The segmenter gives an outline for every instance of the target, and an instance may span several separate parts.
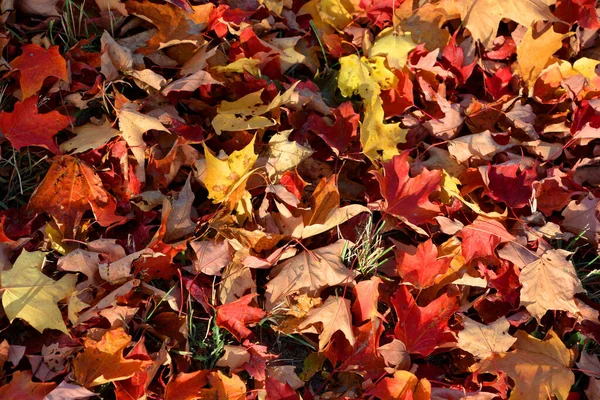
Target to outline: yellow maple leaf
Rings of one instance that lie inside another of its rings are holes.
[[[416,46],[411,37],[411,33],[399,34],[392,28],[387,28],[379,34],[369,52],[369,57],[372,58],[375,56],[386,56],[389,66],[396,69],[400,69],[404,67],[407,61],[408,53],[413,50]]]
[[[255,137],[247,146],[240,150],[232,152],[229,156],[222,158],[216,156],[204,145],[206,161],[206,171],[203,178],[203,181],[209,193],[208,197],[212,199],[215,204],[223,202],[236,188],[244,186],[250,172],[258,156],[254,152],[254,147]]]
[[[536,81],[552,56],[557,51],[561,48],[563,39],[571,35],[556,33],[553,27],[534,38],[533,26],[530,26],[521,42],[517,47],[518,72],[531,91]]]
[[[383,65],[383,58],[377,56],[372,60],[360,58],[356,55],[349,55],[339,59],[341,67],[338,79],[338,86],[343,96],[348,97],[358,93],[363,99],[365,113],[360,132],[360,139],[363,153],[373,161],[377,160],[388,161],[395,155],[399,154],[397,144],[405,142],[407,130],[401,128],[399,123],[387,125],[384,121],[384,112],[381,97],[381,86],[388,89],[394,83],[390,75],[394,75]]]
[[[575,380],[573,373],[570,368],[571,364],[571,354],[556,334],[551,329],[548,333],[546,340],[540,340],[520,330],[515,333],[517,338],[514,351],[501,354],[496,354],[480,363],[477,369],[480,372],[495,372],[502,370],[516,382],[510,396],[510,400],[546,400],[554,394],[560,399],[566,399]]]
[[[12,269],[0,272],[1,286],[4,292],[2,296],[2,305],[11,323],[16,318],[23,319],[41,333],[46,329],[55,329],[69,334],[58,307],[57,302],[69,296],[74,289],[77,279],[76,275],[66,275],[57,282],[43,274],[40,270],[46,254],[42,252],[34,252],[30,253],[24,250],[16,261]]]

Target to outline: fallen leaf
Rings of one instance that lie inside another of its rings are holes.
[[[527,27],[531,26],[535,21],[554,21],[555,17],[552,14],[547,3],[543,0],[508,0],[502,3],[499,3],[493,0],[469,0],[457,5],[459,11],[464,24],[475,40],[479,40],[483,44],[485,48],[490,48],[496,36],[500,21],[504,18],[509,19]]]
[[[352,284],[356,273],[345,266],[342,261],[341,257],[344,247],[348,246],[348,242],[344,240],[339,240],[333,244],[310,251],[305,251],[294,257],[284,261],[273,269],[271,273],[272,279],[266,284],[266,309],[271,310],[287,296],[296,293],[308,294],[314,296],[318,295],[324,288],[345,283]]]
[[[534,37],[534,27],[527,24],[529,28],[526,33],[521,42],[517,47],[518,72],[531,91],[535,82],[554,53],[562,47],[562,40],[571,35],[567,34],[556,33],[552,27],[542,33],[536,32],[536,37]]]
[[[387,28],[379,33],[372,46],[369,51],[369,58],[372,58],[376,56],[385,56],[389,66],[395,69],[401,69],[407,64],[408,55],[417,45],[412,41],[410,32],[402,34],[398,33],[392,28]]]
[[[298,331],[302,332],[312,325],[321,324],[321,328],[319,331],[319,351],[322,351],[330,341],[335,332],[340,331],[344,334],[350,345],[354,345],[355,339],[352,328],[352,316],[350,310],[350,301],[341,297],[330,296],[323,305],[312,309],[307,313],[306,317],[298,326]]]
[[[68,331],[58,307],[57,302],[67,297],[73,292],[77,279],[75,275],[65,275],[60,280],[55,281],[43,274],[41,270],[45,257],[45,253],[41,252],[30,253],[24,250],[10,270],[0,272],[0,278],[4,292],[2,298],[2,305],[7,316],[11,322],[16,318],[23,319],[41,333],[46,329],[56,329],[68,335]]]
[[[84,387],[92,387],[115,381],[127,379],[152,362],[127,359],[123,357],[124,349],[130,344],[131,338],[122,328],[117,328],[106,332],[98,342],[88,338],[84,343],[85,349],[73,361],[73,371],[75,380]]]
[[[491,160],[496,153],[504,151],[513,147],[519,143],[511,138],[507,144],[501,144],[495,141],[494,137],[490,131],[485,131],[480,133],[463,136],[449,141],[448,146],[448,150],[452,156],[462,163],[467,163],[470,159]]]
[[[140,183],[146,182],[145,169],[145,156],[146,144],[143,138],[143,134],[150,130],[154,130],[168,132],[168,130],[162,125],[158,119],[141,113],[137,111],[136,106],[132,103],[126,103],[120,110],[118,115],[119,121],[119,128],[122,133],[122,137],[127,143],[137,162],[135,169],[135,174]]]
[[[58,132],[68,127],[75,119],[64,115],[55,110],[42,114],[38,114],[37,97],[33,96],[26,99],[22,102],[17,102],[14,107],[13,112],[9,113],[5,111],[0,112],[0,131],[4,137],[8,139],[13,147],[18,150],[26,146],[40,146],[46,148],[57,155],[61,153],[53,138]]]
[[[248,305],[256,295],[254,294],[249,294],[239,299],[217,307],[216,310],[216,322],[217,326],[224,328],[233,334],[239,341],[250,336],[253,332],[246,327],[246,325],[259,322],[267,314],[262,310]]]
[[[517,239],[508,232],[504,226],[498,221],[478,216],[472,224],[465,226],[458,235],[462,238],[462,253],[467,263],[475,258],[484,258],[493,257],[496,247],[502,243],[509,242]]]
[[[402,370],[406,370],[410,367],[411,361],[410,356],[408,352],[404,343],[397,339],[392,339],[391,342],[381,346],[377,348],[378,353],[383,357],[387,366],[395,369]]]
[[[98,223],[102,226],[109,226],[123,221],[127,218],[116,214],[116,202],[113,196],[104,189],[101,181],[92,168],[80,160],[71,156],[61,156],[53,159],[53,163],[44,179],[34,192],[28,204],[28,210],[39,213],[46,212],[56,220],[63,233],[71,236],[75,230],[80,228],[79,224],[85,211],[92,210]]]
[[[0,398],[7,400],[44,400],[48,394],[51,393],[56,386],[56,383],[52,382],[39,383],[32,381],[32,373],[29,371],[15,371],[12,376],[12,380],[6,385],[0,387]]]
[[[559,398],[567,398],[571,387],[575,381],[573,373],[570,368],[572,363],[571,354],[554,331],[549,330],[545,340],[539,340],[522,331],[517,331],[516,335],[517,339],[514,351],[494,356],[481,362],[478,366],[478,372],[486,372],[497,373],[500,369],[515,381],[510,398],[515,400],[536,399],[543,400],[554,394]]]
[[[574,300],[574,296],[584,290],[573,265],[566,257],[572,253],[561,249],[557,250],[550,249],[541,254],[536,260],[526,265],[521,271],[519,279],[523,286],[520,297],[521,305],[525,307],[539,322],[548,310],[562,310],[576,314],[580,311]]]
[[[196,225],[191,218],[192,204],[194,202],[195,196],[191,188],[189,175],[184,186],[177,196],[170,201],[166,198],[163,202],[163,219],[166,214],[166,230],[162,239],[166,243],[170,243],[189,235],[194,232]]]
[[[416,248],[402,245],[401,243],[394,241],[395,247],[394,251],[396,262],[396,269],[405,282],[410,283],[421,290],[434,284],[436,277],[445,273],[449,268],[452,258],[446,257],[439,257],[437,248],[433,243],[431,239],[419,244]]]
[[[394,330],[395,337],[404,343],[408,351],[412,354],[420,354],[426,357],[441,345],[453,341],[452,336],[448,334],[448,320],[458,308],[458,303],[456,299],[444,294],[433,301],[425,307],[419,307],[410,293],[406,286],[400,286],[399,288],[391,299],[391,303],[395,310],[398,317],[398,322]]]
[[[195,45],[199,45],[204,41],[203,34],[204,29],[208,26],[209,16],[215,5],[209,3],[191,7],[194,13],[189,13],[174,5],[170,4],[164,4],[164,5],[146,2],[141,3],[133,0],[128,0],[125,5],[129,13],[140,17],[150,22],[157,27],[156,33],[146,42],[146,46],[136,51],[142,54],[147,55],[151,54],[157,50],[182,43],[190,43]]]
[[[441,176],[439,171],[431,171],[424,169],[420,174],[413,178],[409,176],[410,167],[408,160],[408,152],[404,152],[383,165],[383,174],[378,172],[374,173],[379,183],[382,195],[386,201],[385,212],[413,225],[420,225],[431,221],[440,214],[440,207],[432,203],[429,199],[430,194],[439,188]]]
[[[477,358],[482,359],[486,359],[491,357],[495,354],[499,354],[507,352],[517,339],[507,334],[511,323],[504,317],[486,325],[468,318],[463,319],[464,330],[458,332],[458,347],[470,353]]]
[[[70,383],[69,384],[66,380],[62,382],[49,393],[44,397],[44,400],[71,400],[86,399],[96,396],[95,392],[92,392],[81,386]]]
[[[60,150],[64,153],[79,154],[91,150],[97,149],[103,146],[113,138],[119,136],[120,132],[112,127],[109,121],[105,120],[102,125],[86,124],[69,130],[77,136],[64,142],[60,145]]]
[[[190,245],[195,254],[193,262],[190,268],[190,273],[197,274],[201,272],[208,275],[220,275],[220,270],[227,266],[232,260],[232,254],[233,250],[227,241],[216,243],[212,241],[200,241],[196,242],[191,242]]]
[[[215,204],[223,202],[238,186],[243,188],[251,170],[258,157],[254,152],[254,147],[255,137],[253,140],[241,150],[232,152],[228,157],[216,157],[205,145],[206,171],[202,179],[209,193],[209,198],[211,198]]]
[[[201,389],[199,398],[202,399],[229,400],[246,400],[246,386],[239,376],[233,373],[230,379],[219,370],[210,372],[208,378],[211,388],[209,389]]]
[[[391,400],[408,398],[412,398],[413,391],[418,383],[418,378],[412,373],[408,371],[395,371],[392,377],[385,377],[378,382],[377,382],[375,386],[367,391],[367,395],[374,396],[382,400]]]
[[[57,10],[56,7],[58,0],[25,0],[17,2],[19,10],[27,14],[51,17],[59,16],[60,15]]]
[[[165,390],[165,400],[192,400],[200,398],[200,389],[208,384],[208,376],[210,372],[209,370],[200,370],[189,373],[181,373],[173,377],[167,384]]]
[[[50,46],[47,50],[36,44],[29,44],[22,47],[22,54],[11,62],[10,66],[20,72],[20,84],[24,100],[36,94],[42,87],[46,78],[51,77],[55,77],[68,83],[69,79],[66,60],[59,54],[59,46]]]
[[[592,244],[596,244],[600,233],[600,223],[598,219],[598,213],[600,200],[590,195],[588,195],[580,201],[573,200],[565,207],[561,214],[564,220],[561,226],[576,235],[578,235],[584,232],[583,236]]]

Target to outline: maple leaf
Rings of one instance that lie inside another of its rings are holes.
[[[377,348],[377,352],[383,357],[387,366],[392,367],[398,370],[408,370],[411,364],[410,356],[408,352],[404,343],[397,339],[393,339],[392,341],[388,343]]]
[[[305,332],[310,327],[316,324],[321,324],[321,329],[319,333],[319,351],[322,351],[330,341],[334,333],[338,331],[343,332],[350,345],[354,345],[355,339],[352,328],[352,316],[350,310],[350,301],[346,299],[334,296],[330,296],[324,304],[309,311],[305,318],[298,326],[298,331]]]
[[[479,133],[460,137],[449,141],[448,146],[448,150],[452,156],[462,163],[465,163],[471,159],[490,160],[497,153],[511,148],[519,143],[515,140],[511,140],[506,144],[501,144],[495,141],[492,133],[486,130],[486,131]]]
[[[532,192],[532,183],[537,175],[535,168],[522,170],[517,162],[516,164],[495,166],[489,165],[487,174],[489,182],[488,186],[489,190],[488,195],[495,200],[505,202],[509,207],[516,208],[521,208],[529,204]]]
[[[200,370],[190,373],[181,373],[173,377],[167,384],[165,390],[165,400],[193,400],[199,398],[200,388],[208,384],[208,376],[210,372],[209,370]]]
[[[0,114],[0,133],[10,141],[12,146],[18,150],[26,146],[40,146],[46,148],[57,155],[61,153],[53,138],[58,132],[68,127],[75,119],[71,117],[65,116],[54,110],[44,114],[38,114],[37,98],[34,96],[26,99],[22,102],[17,102],[11,114],[3,110]]]
[[[548,249],[544,252],[534,261],[522,268],[519,279],[523,286],[520,297],[521,304],[539,321],[545,315],[548,310],[563,310],[576,314],[580,311],[573,298],[576,294],[584,291],[573,264],[565,258],[572,253],[565,250]]]
[[[190,268],[190,273],[197,274],[201,272],[208,275],[220,275],[220,270],[229,264],[232,260],[232,254],[233,250],[230,244],[226,241],[215,243],[211,241],[201,241],[197,242],[191,242],[190,245],[195,254],[192,265]]]
[[[382,400],[390,400],[412,398],[413,390],[418,385],[418,378],[412,373],[408,371],[395,371],[393,377],[386,377],[381,380],[372,388],[368,390],[366,394],[370,396],[375,396]]]
[[[53,163],[44,179],[34,192],[27,207],[31,211],[40,213],[45,212],[49,214],[57,221],[62,232],[69,235],[74,232],[86,211],[92,210],[98,223],[102,226],[109,226],[124,221],[126,217],[116,215],[116,202],[113,196],[103,189],[102,182],[92,168],[79,159],[69,156],[61,156],[53,159]]]
[[[400,34],[391,27],[380,32],[378,35],[369,51],[369,57],[372,58],[376,56],[385,56],[389,66],[395,69],[401,69],[407,64],[408,55],[417,45],[412,41],[410,32]]]
[[[382,282],[382,280],[374,275],[369,281],[365,280],[358,283],[353,289],[356,299],[352,307],[353,314],[357,322],[363,322],[367,320],[372,320],[376,318],[383,318],[378,311],[379,290],[379,286]]]
[[[216,156],[204,145],[206,161],[205,170],[202,177],[203,182],[209,192],[209,196],[215,204],[223,202],[230,196],[234,196],[231,203],[236,204],[241,198],[239,194],[236,196],[233,195],[236,189],[245,190],[245,185],[252,168],[258,157],[254,152],[255,137],[243,149],[233,152],[224,159]]]
[[[146,47],[137,49],[136,52],[146,55],[152,54],[157,50],[170,46],[183,43],[201,44],[204,40],[202,32],[208,26],[209,16],[215,6],[211,3],[191,7],[193,13],[189,13],[174,5],[170,4],[159,4],[148,2],[140,2],[133,0],[128,0],[125,4],[127,9],[131,14],[139,16],[155,25],[157,30],[152,37],[146,43]]]
[[[0,398],[7,400],[42,400],[56,387],[56,383],[52,382],[44,382],[40,383],[32,381],[32,373],[29,371],[15,371],[10,382],[0,388]]]
[[[230,332],[240,341],[244,338],[249,337],[252,333],[251,329],[246,328],[246,325],[259,322],[267,314],[262,310],[248,305],[257,294],[248,294],[237,300],[220,306],[216,308],[216,325],[226,329]]]
[[[600,22],[596,14],[595,9],[596,4],[595,0],[558,0],[556,3],[555,15],[564,21],[568,22],[571,24],[577,22],[579,26],[588,29],[596,29],[600,28]]]
[[[409,177],[410,166],[408,162],[408,152],[404,152],[383,165],[383,174],[379,172],[374,173],[379,183],[382,195],[386,203],[384,211],[398,218],[402,221],[414,225],[420,225],[432,221],[434,217],[440,214],[440,207],[430,202],[429,195],[440,188],[441,175],[439,171],[430,171],[425,169],[417,176],[413,178]]]
[[[504,18],[510,19],[518,23],[527,27],[531,26],[535,21],[554,21],[555,17],[552,14],[546,2],[542,0],[507,0],[500,3],[494,0],[468,0],[457,4],[457,11],[459,12],[465,26],[468,29],[475,40],[479,40],[487,48],[491,48],[496,35],[500,21]]]
[[[383,57],[375,57],[374,67],[367,59],[362,59],[355,55],[350,55],[339,59],[341,67],[338,79],[338,86],[343,96],[348,97],[354,94],[358,94],[363,98],[365,113],[360,132],[360,139],[363,153],[373,160],[380,160],[387,161],[399,153],[397,148],[397,144],[406,142],[406,130],[402,129],[399,124],[391,123],[387,125],[384,121],[384,114],[380,84],[387,85],[386,79],[397,79],[393,73],[385,68],[383,64]],[[376,76],[380,82],[375,80]]]
[[[229,400],[246,400],[246,386],[239,376],[233,373],[231,378],[229,378],[220,371],[216,371],[211,371],[208,377],[208,381],[212,387],[209,389],[201,389],[199,398],[202,399]]]
[[[600,235],[600,222],[597,218],[600,201],[599,199],[590,194],[584,198],[579,202],[575,201],[571,201],[562,212],[563,220],[562,227],[575,234],[580,234],[581,232],[585,232],[583,236],[592,244],[596,244]]]
[[[113,128],[108,120],[105,120],[102,125],[86,124],[69,130],[77,136],[61,144],[59,149],[64,153],[72,152],[70,154],[76,154],[99,148],[104,145],[113,138],[119,136],[119,131]]]
[[[462,229],[458,235],[462,238],[462,252],[466,262],[478,257],[485,258],[494,256],[494,251],[499,244],[515,240],[516,238],[508,232],[504,226],[497,221],[480,216],[475,219],[472,224],[468,225]]]
[[[338,157],[343,158],[357,159],[359,155],[359,136],[357,131],[359,123],[360,117],[354,110],[351,102],[344,102],[337,108],[331,109],[332,117],[321,117],[315,114],[311,114],[306,125],[308,129],[315,133],[326,142],[326,143]]]
[[[191,188],[189,175],[185,185],[175,198],[171,201],[165,199],[163,202],[163,220],[166,215],[165,231],[161,241],[167,243],[172,242],[182,238],[194,232],[196,224],[191,219],[192,204],[195,198]]]
[[[67,82],[69,81],[69,76],[67,70],[67,65],[65,59],[59,54],[59,46],[50,46],[47,50],[36,44],[29,44],[24,46],[22,55],[14,59],[10,64],[11,67],[20,71],[20,84],[24,100],[35,94],[42,88],[45,79],[52,76]]]
[[[534,38],[533,26],[530,26],[521,42],[517,47],[517,59],[519,63],[519,74],[531,90],[535,82],[553,54],[562,47],[562,40],[571,35],[556,33],[553,27],[540,34]]]
[[[77,356],[73,361],[73,371],[75,380],[84,387],[91,387],[101,385],[108,382],[112,382],[129,378],[153,362],[149,361],[143,361],[123,358],[124,349],[128,346],[131,341],[131,337],[121,328],[117,328],[106,332],[98,342],[88,338],[84,343],[84,351]]]
[[[267,362],[277,358],[277,355],[269,354],[266,346],[262,346],[257,344],[252,344],[246,339],[243,346],[236,346],[224,345],[225,353],[222,358],[217,361],[216,366],[223,367],[229,367],[231,372],[247,371],[252,377],[260,381],[266,381]]]
[[[69,296],[73,291],[77,279],[76,275],[65,275],[59,281],[55,281],[43,274],[40,270],[45,258],[45,253],[39,252],[30,253],[24,250],[10,270],[0,272],[0,278],[4,292],[2,298],[2,303],[5,312],[11,322],[16,318],[23,319],[41,333],[46,329],[56,329],[69,334],[58,307],[57,302]]]
[[[351,345],[342,333],[334,335],[332,340],[329,345],[325,348],[324,353],[331,362],[338,370],[359,373],[366,379],[381,376],[381,369],[384,368],[385,362],[383,358],[378,352],[379,340],[384,330],[383,321],[378,319],[374,319],[358,327],[353,327],[354,337],[354,343]],[[406,354],[410,363],[410,358],[406,352]]]
[[[321,248],[309,251],[304,251],[298,255],[283,262],[274,268],[271,273],[272,279],[266,284],[266,309],[271,310],[287,296],[298,292],[316,297],[325,287],[338,285],[344,283],[352,284],[356,273],[345,266],[341,258],[342,251],[349,244],[344,240],[338,240],[337,242]]]
[[[575,381],[573,373],[570,368],[572,363],[570,351],[568,350],[554,331],[549,330],[545,340],[539,340],[522,331],[517,331],[514,351],[494,356],[481,362],[477,368],[478,372],[488,372],[497,373],[500,369],[515,381],[515,385],[510,396],[511,400],[543,400],[554,394],[559,398],[567,398],[571,387]]]
[[[431,239],[419,244],[416,249],[394,241],[395,249],[396,269],[402,277],[404,281],[412,284],[419,289],[426,288],[434,284],[436,277],[445,273],[449,268],[452,258],[446,257],[438,258],[438,249],[433,243]]]
[[[145,169],[145,158],[146,144],[143,138],[143,134],[150,130],[154,130],[168,132],[168,130],[162,125],[158,119],[141,113],[137,111],[135,104],[131,103],[126,103],[120,110],[118,115],[119,121],[119,128],[122,133],[122,137],[127,143],[137,162],[135,170],[136,176],[140,183],[146,182]]]
[[[410,353],[416,353],[426,356],[432,353],[435,349],[441,345],[453,341],[447,331],[447,324],[449,319],[458,308],[458,303],[456,299],[444,294],[430,303],[425,307],[419,307],[410,293],[406,286],[401,286],[390,300],[395,310],[398,317],[398,322],[394,330],[395,337],[403,342]]]
[[[509,335],[508,331],[510,324],[507,318],[503,317],[487,325],[479,323],[469,318],[464,318],[463,323],[464,329],[458,333],[458,347],[472,354],[476,357],[481,359],[485,359],[497,354],[507,352],[517,339]]]
[[[368,208],[358,204],[352,204],[344,207],[340,207],[340,196],[338,188],[336,184],[337,176],[333,175],[328,179],[323,178],[316,187],[311,198],[312,209],[304,214],[304,228],[302,231],[302,238],[307,238],[327,231],[351,219],[361,213],[366,212],[370,212]]]

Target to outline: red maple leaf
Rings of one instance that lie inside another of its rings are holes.
[[[245,326],[249,324],[258,322],[267,314],[262,310],[248,305],[257,294],[248,294],[237,300],[217,307],[216,312],[216,322],[217,326],[227,329],[230,332],[240,341],[244,338],[249,337],[253,332]]]
[[[571,24],[577,22],[579,26],[588,29],[596,29],[600,28],[600,22],[598,19],[596,12],[596,0],[558,0],[556,4],[555,15],[559,18]]]
[[[535,168],[530,169],[520,170],[520,164],[494,166],[490,164],[488,168],[488,187],[489,191],[486,194],[494,200],[503,202],[508,206],[514,208],[520,208],[524,207],[528,204],[532,194],[532,184],[536,177],[536,173]]]
[[[431,221],[440,214],[440,207],[429,200],[429,195],[439,189],[441,175],[439,171],[431,171],[424,168],[420,174],[413,178],[409,177],[410,166],[407,160],[408,152],[407,151],[393,157],[391,161],[384,163],[384,174],[377,172],[373,173],[379,182],[381,193],[386,202],[385,212],[414,225],[420,225]]]
[[[4,136],[9,140],[12,146],[18,150],[26,146],[39,146],[44,147],[56,154],[62,154],[53,139],[54,135],[71,124],[76,119],[60,114],[57,110],[44,114],[38,114],[37,97],[30,97],[22,102],[17,102],[12,113],[4,112],[0,112],[0,130]]]
[[[447,331],[448,320],[459,307],[457,299],[444,294],[424,307],[419,307],[406,286],[401,286],[391,298],[391,302],[396,312],[398,318],[398,322],[394,330],[394,333],[397,339],[403,342],[410,353],[417,353],[423,356],[427,356],[433,352],[439,345],[446,343],[451,342],[453,337]]]
[[[334,121],[329,121],[325,118],[312,113],[307,122],[307,128],[323,139],[338,157],[344,158],[359,159],[360,151],[359,136],[357,132],[360,116],[354,110],[351,102],[344,102],[336,109],[331,109],[334,117]]]
[[[467,262],[475,258],[487,258],[493,256],[495,248],[501,243],[515,240],[515,237],[508,232],[501,223],[495,220],[487,219],[479,216],[472,224],[464,227],[458,235],[462,238],[462,253]]]
[[[430,238],[427,242],[420,243],[416,249],[401,244],[395,241],[396,247],[395,252],[396,266],[397,270],[405,282],[409,282],[418,288],[425,288],[431,286],[437,276],[446,272],[451,262],[451,257],[442,258],[438,258],[438,250]]]
[[[67,70],[66,60],[59,54],[59,46],[52,46],[47,50],[36,44],[24,45],[22,55],[14,59],[10,64],[11,67],[20,71],[20,85],[24,100],[37,93],[42,87],[45,79],[49,77],[54,77],[68,82],[69,78]]]

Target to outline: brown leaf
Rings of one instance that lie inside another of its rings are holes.
[[[472,354],[478,358],[485,359],[490,357],[494,354],[498,354],[506,352],[514,344],[517,339],[507,334],[510,327],[510,322],[504,317],[501,318],[487,325],[479,323],[469,318],[464,318],[463,323],[464,329],[458,333],[458,347]]]
[[[330,296],[324,304],[309,311],[304,321],[298,325],[298,331],[301,332],[316,324],[321,324],[319,331],[319,351],[322,351],[330,341],[334,333],[338,331],[343,332],[350,345],[354,345],[355,339],[352,327],[352,316],[350,310],[350,300],[335,296]]]
[[[166,231],[163,238],[163,243],[170,243],[182,238],[194,232],[196,224],[191,219],[192,204],[195,198],[191,188],[189,175],[181,192],[172,200],[165,199],[163,202],[163,217],[167,214],[166,227]]]
[[[515,351],[494,356],[480,363],[478,367],[478,372],[488,372],[497,373],[500,369],[516,382],[510,397],[512,400],[545,400],[554,393],[559,398],[567,398],[571,387],[575,381],[573,373],[570,368],[572,363],[571,354],[554,331],[550,330],[545,341],[539,340],[522,331],[517,331],[516,336]]]
[[[520,296],[521,305],[525,307],[539,322],[548,310],[562,310],[576,314],[580,311],[574,300],[574,296],[584,290],[573,265],[566,257],[572,253],[565,250],[558,250],[548,249],[538,259],[525,266],[521,271],[519,279],[523,286]]]
[[[343,248],[349,244],[344,240],[339,240],[333,244],[311,251],[304,251],[298,255],[285,261],[274,268],[271,274],[272,279],[266,284],[266,309],[271,310],[287,296],[298,292],[316,296],[326,287],[338,285],[343,283],[352,284],[357,273],[345,267],[342,261],[341,256]]]
[[[227,240],[217,243],[210,241],[205,241],[191,242],[190,245],[194,253],[194,259],[189,271],[194,274],[203,273],[209,275],[221,276],[220,271],[232,261],[232,253],[233,249]]]

